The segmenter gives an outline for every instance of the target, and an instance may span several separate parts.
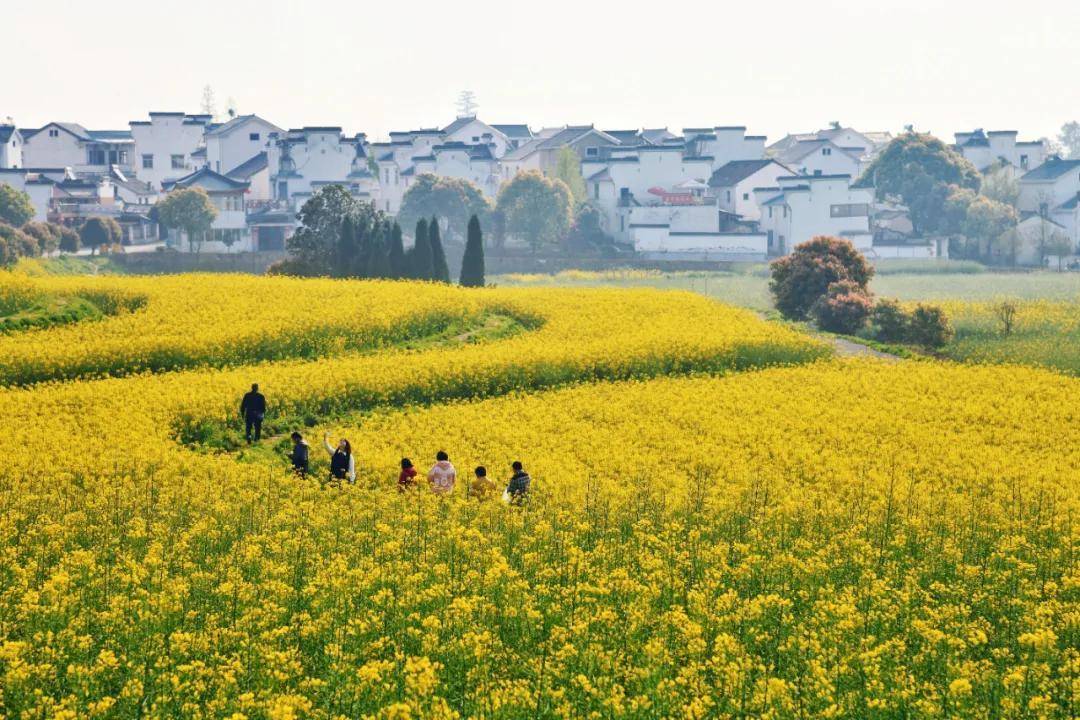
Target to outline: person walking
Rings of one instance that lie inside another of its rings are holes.
[[[261,428],[266,410],[266,399],[259,391],[258,383],[253,383],[250,391],[243,396],[240,411],[245,423],[245,437],[248,444],[252,444],[252,435],[254,430],[254,441],[258,442],[261,438]]]
[[[401,469],[398,480],[398,491],[403,492],[416,487],[417,483],[416,477],[418,473],[413,464],[409,458],[402,458],[400,465]]]
[[[324,437],[324,447],[330,456],[330,482],[339,486],[342,480],[347,479],[352,485],[356,478],[354,457],[351,451],[351,446],[348,440],[341,438],[336,447],[331,445],[329,440],[330,436],[327,433]]]
[[[513,461],[512,466],[513,474],[507,485],[506,492],[508,499],[511,504],[521,504],[528,498],[531,488],[531,477],[523,468],[521,461]]]
[[[428,476],[429,483],[433,492],[440,495],[448,495],[453,492],[456,479],[456,470],[449,460],[448,455],[445,451],[439,451],[436,456],[436,462],[429,471]]]
[[[299,432],[294,432],[290,435],[293,442],[293,448],[289,456],[293,467],[294,473],[301,478],[306,478],[309,468],[309,448],[307,443]]]
[[[496,490],[496,484],[487,475],[486,467],[478,466],[474,471],[474,477],[468,488],[468,496],[476,498],[480,500],[485,500],[492,496]]]

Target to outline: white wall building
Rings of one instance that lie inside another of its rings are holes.
[[[716,198],[718,207],[727,212],[740,216],[744,221],[759,221],[762,214],[754,192],[755,188],[777,186],[778,178],[793,175],[793,170],[772,159],[753,159],[751,160],[734,160],[719,168],[712,173],[708,183],[711,195]]]
[[[735,222],[734,217],[711,204],[680,206],[667,205],[623,208],[619,210],[626,231],[624,240],[633,244],[635,251],[652,260],[689,261],[722,260],[727,261],[758,261],[766,258],[768,249],[767,235]]]
[[[846,174],[856,178],[861,174],[862,149],[857,147],[842,147],[827,139],[800,140],[773,155],[776,160],[791,168],[795,173],[805,175],[833,175]]]
[[[1049,219],[1063,227],[1067,235],[1075,245],[1080,243],[1080,173],[1080,159],[1065,160],[1053,155],[1040,166],[1024,174],[1019,181],[1020,188],[1019,207],[1022,213],[1032,214]]]
[[[599,158],[603,155],[604,149],[619,146],[619,140],[595,128],[591,125],[544,129],[531,140],[508,152],[501,158],[502,176],[503,181],[509,180],[520,172],[535,170],[548,175],[556,168],[558,156],[563,147],[570,147],[582,161]]]
[[[871,188],[852,188],[850,175],[797,176],[778,177],[777,186],[758,188],[754,191],[762,211],[760,227],[767,235],[770,255],[782,255],[790,253],[795,246],[820,235],[838,236],[850,239],[856,248],[864,252],[870,251],[873,245],[869,217],[874,194]]]
[[[1010,130],[984,132],[981,128],[974,131],[955,133],[955,148],[981,172],[985,172],[1001,162],[1021,173],[1036,169],[1046,160],[1046,152],[1044,144],[1040,141],[1017,141],[1018,132]]]
[[[203,135],[211,120],[209,115],[191,115],[181,112],[150,112],[150,121],[130,121],[129,125],[134,142],[134,166],[136,177],[160,188],[164,182],[186,176],[203,165],[202,160],[192,157],[203,143]]]
[[[66,170],[62,168],[49,170],[18,168],[0,168],[0,183],[26,193],[30,198],[35,212],[33,220],[38,221],[46,221],[51,210],[54,187],[57,182],[66,176]]]
[[[126,172],[131,172],[133,168],[134,143],[130,132],[125,130],[107,130],[91,131],[76,123],[64,122],[52,122],[36,130],[19,130],[23,138],[22,165],[28,167],[71,167],[77,175],[103,175],[109,172],[110,167],[115,166]]]
[[[225,123],[208,126],[204,135],[206,166],[218,173],[228,175],[234,169],[266,150],[271,134],[283,135],[285,130],[255,115],[251,114],[234,117]]]
[[[298,209],[315,192],[326,185],[339,184],[349,189],[355,196],[369,200],[378,200],[378,184],[368,166],[365,134],[360,133],[353,137],[345,137],[338,126],[313,126],[288,130],[283,136],[272,137],[267,152],[270,185],[275,199]]]
[[[21,132],[13,125],[0,125],[0,169],[20,168],[24,166],[23,157],[23,138]]]
[[[458,117],[442,130],[442,143],[461,143],[467,145],[483,145],[490,146],[493,156],[500,159],[511,147],[510,139],[503,132],[473,116]]]

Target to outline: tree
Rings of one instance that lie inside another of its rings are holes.
[[[422,218],[416,224],[414,239],[414,244],[410,251],[410,276],[415,279],[422,280],[432,280],[434,274],[433,255],[430,240],[427,221]]]
[[[216,97],[212,86],[208,84],[204,86],[202,93],[201,108],[201,113],[208,115],[212,118],[216,117]]]
[[[1019,182],[1008,165],[1004,163],[999,163],[983,176],[980,193],[997,202],[1017,208],[1019,201]]]
[[[218,213],[205,190],[196,187],[174,190],[155,205],[159,221],[163,225],[183,232],[186,236],[191,250],[198,253]]]
[[[336,249],[335,260],[330,274],[335,277],[346,277],[361,276],[359,269],[359,256],[360,252],[358,235],[352,214],[346,214],[341,223]]]
[[[909,341],[928,349],[940,348],[947,344],[954,334],[953,330],[943,309],[937,306],[918,304],[912,313],[909,323]]]
[[[431,244],[431,257],[432,279],[441,282],[450,283],[450,268],[446,262],[446,250],[443,248],[442,239],[439,235],[439,218],[432,218],[428,225],[428,240]]]
[[[336,261],[343,220],[347,216],[355,216],[359,211],[360,203],[341,185],[326,185],[310,197],[303,205],[298,216],[301,225],[286,242],[287,250],[305,267],[316,269],[321,274],[329,274]]]
[[[39,247],[36,240],[16,227],[0,222],[0,267],[5,267],[15,263],[20,257],[36,257],[39,253]]]
[[[444,221],[448,232],[459,237],[464,235],[467,222],[473,214],[484,217],[491,211],[491,203],[483,194],[479,187],[465,179],[435,176],[429,173],[424,173],[416,177],[404,195],[397,219],[406,226],[413,224],[421,217],[435,216]]]
[[[99,248],[119,242],[122,232],[116,221],[111,218],[95,216],[87,219],[80,229],[80,238],[81,244],[91,248],[91,254],[97,252]]]
[[[587,201],[587,191],[585,181],[582,175],[580,158],[574,150],[568,146],[563,146],[558,152],[554,177],[565,182],[576,205]]]
[[[579,206],[574,222],[565,238],[565,245],[568,252],[584,253],[612,251],[614,247],[614,239],[603,230],[602,223],[602,215],[599,209],[589,204]]]
[[[811,312],[819,328],[826,331],[847,334],[854,334],[866,324],[873,308],[873,300],[865,288],[850,280],[842,280],[830,284],[825,294],[812,305]]]
[[[384,221],[375,242],[372,244],[368,260],[368,276],[374,278],[396,278],[390,262],[388,241],[392,245],[395,227],[400,241],[400,229],[395,222],[391,226],[388,221]]]
[[[403,278],[407,276],[408,270],[406,263],[401,226],[396,220],[392,226],[387,257],[389,265],[389,272],[388,277],[397,278]]]
[[[1061,145],[1069,158],[1080,158],[1080,124],[1076,121],[1069,121],[1063,125],[1058,136]]]
[[[966,216],[963,226],[963,234],[971,240],[977,241],[981,250],[980,255],[989,255],[997,239],[1010,229],[1016,226],[1018,219],[1016,209],[981,195],[973,200],[968,207]]]
[[[777,308],[784,317],[801,320],[806,319],[814,303],[826,293],[831,284],[848,280],[868,294],[867,288],[874,271],[865,258],[848,240],[826,236],[818,236],[797,246],[791,254],[774,261],[771,265],[770,290]]]
[[[979,173],[972,164],[932,135],[907,132],[894,139],[878,156],[867,170],[865,176],[873,182],[878,197],[883,199],[890,196],[899,197],[909,208],[914,229],[921,234],[936,232],[940,223],[945,201],[952,191],[951,186],[976,190],[980,183]]]
[[[59,248],[61,252],[76,254],[80,248],[81,240],[78,232],[69,227],[61,225],[59,228]]]
[[[1063,262],[1066,256],[1072,254],[1074,248],[1072,242],[1069,237],[1062,233],[1056,230],[1051,233],[1050,237],[1044,246],[1046,255],[1055,256],[1057,260],[1057,267],[1059,271],[1063,271]]]
[[[462,286],[469,287],[483,287],[485,283],[485,266],[483,240],[480,223],[477,216],[473,215],[470,219],[468,227],[467,238],[459,281]]]
[[[570,226],[571,194],[565,183],[557,179],[548,179],[535,170],[518,174],[500,188],[496,208],[505,216],[506,230],[509,234],[523,238],[535,253],[544,245],[558,243],[565,235]]]
[[[52,223],[44,222],[35,222],[31,221],[22,226],[22,231],[34,239],[37,243],[41,254],[48,254],[53,252],[59,247],[61,236],[61,226]]]
[[[893,343],[905,341],[908,333],[909,317],[898,301],[890,299],[880,299],[874,306],[871,317],[874,338],[880,341]]]
[[[19,228],[34,218],[35,210],[30,197],[27,193],[5,184],[0,184],[0,221],[15,228]]]

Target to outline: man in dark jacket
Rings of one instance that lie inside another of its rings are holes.
[[[257,443],[261,438],[261,427],[266,411],[266,403],[265,398],[259,391],[259,387],[257,383],[251,385],[251,391],[244,395],[240,408],[240,412],[245,422],[245,436],[248,443],[252,443],[252,432],[254,429],[254,439]]]
[[[290,435],[293,442],[293,448],[290,457],[294,471],[299,477],[303,478],[307,475],[309,468],[309,446],[299,432],[294,432]]]
[[[522,463],[519,460],[512,463],[513,474],[507,486],[506,492],[509,496],[511,504],[520,504],[526,500],[529,494],[531,486],[531,478],[528,473],[524,471]]]

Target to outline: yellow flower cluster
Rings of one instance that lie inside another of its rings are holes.
[[[90,324],[27,332],[7,346],[50,378],[84,370],[21,348],[82,339],[71,355],[114,360],[117,374],[144,368],[126,355],[177,348],[184,371],[46,383],[0,390],[0,666],[0,717],[406,718],[1071,717],[1079,691],[1080,436],[1074,379],[1033,369],[826,361],[822,346],[794,332],[690,294],[646,291],[524,290],[466,291],[438,286],[197,276],[185,278],[57,280],[46,291],[96,289],[145,298],[142,309]],[[290,477],[283,459],[253,454],[245,460],[178,444],[185,427],[234,421],[239,395],[252,380],[264,385],[273,413],[291,414],[353,441],[359,482],[336,491]],[[534,495],[523,508],[394,489],[399,457],[426,458],[448,449],[463,478],[479,463],[501,480],[511,459],[521,459],[534,477]],[[490,343],[437,345],[421,352],[391,346],[397,324],[425,315],[459,318],[487,311],[524,319],[528,331]],[[348,336],[352,328],[388,339],[296,352],[289,318]],[[251,343],[241,353],[228,341],[230,323]],[[263,317],[270,354],[261,357],[257,338]],[[198,316],[184,296],[215,302]]]

